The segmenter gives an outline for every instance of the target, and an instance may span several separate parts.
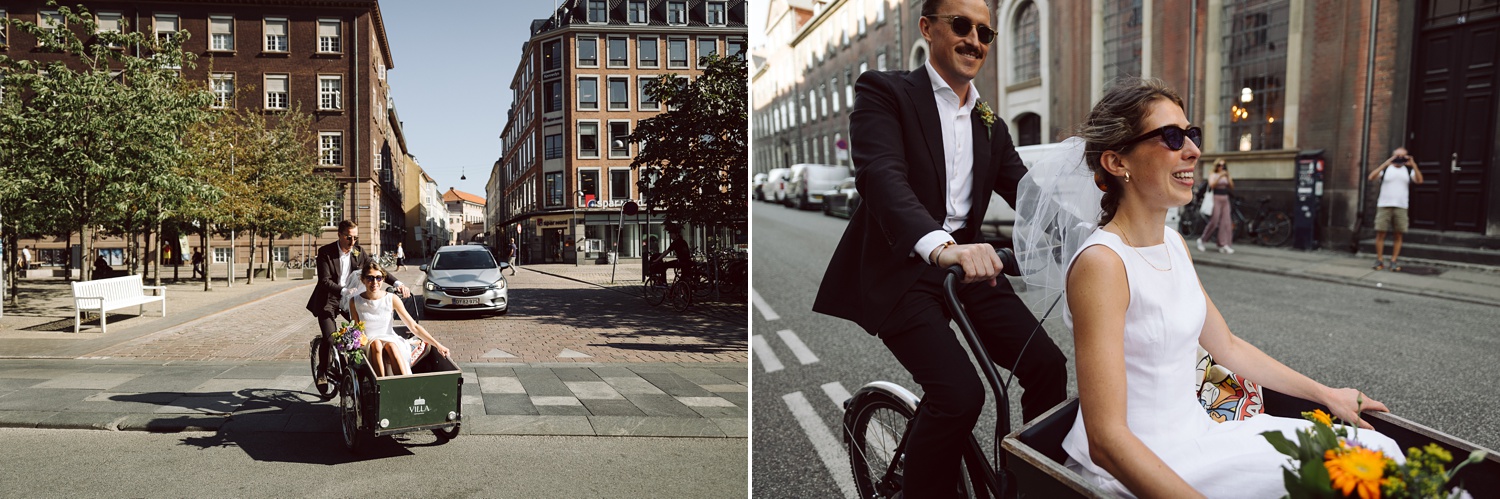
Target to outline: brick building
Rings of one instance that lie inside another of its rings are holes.
[[[1294,161],[1299,151],[1324,150],[1324,190],[1316,225],[1319,245],[1344,248],[1370,238],[1377,184],[1363,181],[1367,167],[1377,165],[1404,144],[1418,160],[1428,182],[1412,189],[1412,228],[1404,255],[1495,263],[1500,245],[1500,176],[1492,172],[1500,159],[1500,75],[1493,69],[1500,65],[1500,4],[1477,0],[1366,1],[1310,0],[990,0],[992,23],[998,32],[983,73],[974,81],[982,98],[992,102],[1020,145],[1066,139],[1113,79],[1126,75],[1160,77],[1187,99],[1188,118],[1205,129],[1204,166],[1222,157],[1230,162],[1239,192],[1253,210],[1257,198],[1270,195],[1274,207],[1290,211],[1294,201]],[[911,69],[925,60],[926,47],[917,28],[920,0],[773,0],[768,18],[767,45],[755,48],[766,62],[755,70],[754,171],[836,157],[837,136],[847,131],[848,97],[840,107],[836,91],[867,66],[877,70],[883,52],[888,69]],[[890,57],[902,53],[899,67]],[[1372,26],[1372,6],[1379,6]]]
[[[446,209],[447,219],[447,227],[450,234],[447,244],[464,244],[471,241],[482,241],[486,212],[486,202],[483,197],[451,188],[441,196]]]
[[[337,222],[346,218],[361,225],[362,245],[373,251],[391,251],[406,236],[401,186],[407,154],[385,73],[394,67],[378,0],[228,0],[206,1],[164,0],[137,2],[91,0],[82,2],[100,24],[100,29],[121,29],[159,34],[183,31],[190,33],[183,50],[197,55],[196,67],[183,70],[184,78],[204,81],[217,97],[215,107],[234,107],[271,116],[296,107],[312,115],[313,147],[318,148],[319,170],[335,177],[341,195],[322,209],[326,222],[321,234],[273,242],[274,257],[283,260],[290,254],[309,254],[322,244],[334,241]],[[58,17],[42,0],[9,0],[0,6],[0,15],[45,24]],[[38,50],[34,39],[20,30],[11,29],[0,35],[6,55],[44,60],[64,57]],[[37,240],[36,246],[53,261],[62,261],[66,240]],[[197,238],[165,239],[175,255],[190,254]],[[214,239],[210,263],[225,263],[230,256],[227,242]],[[238,265],[249,261],[248,238],[240,237],[233,255]],[[126,243],[115,238],[98,244],[112,259]]]
[[[640,256],[644,241],[655,241],[657,251],[665,247],[660,218],[648,221],[644,214],[622,223],[621,207],[630,201],[646,201],[636,185],[638,176],[629,166],[639,146],[621,141],[639,121],[663,112],[662,104],[644,97],[643,87],[667,72],[690,78],[701,73],[700,56],[744,54],[747,42],[746,0],[567,0],[548,18],[533,21],[510,87],[514,97],[502,132],[503,150],[492,176],[490,198],[495,206],[490,228],[498,245],[518,233],[523,261],[604,262],[607,251],[628,258]]]

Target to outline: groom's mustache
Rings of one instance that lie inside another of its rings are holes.
[[[984,57],[979,48],[979,47],[966,43],[956,46],[956,51],[962,55],[971,55],[977,58]]]

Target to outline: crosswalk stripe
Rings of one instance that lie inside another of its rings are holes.
[[[780,317],[761,297],[753,288],[751,292],[752,301],[755,307],[763,316],[768,321],[778,320]]]
[[[793,352],[800,363],[804,365],[816,362],[820,359],[807,347],[793,331],[789,330],[780,330],[777,333]]]
[[[777,357],[775,353],[761,335],[752,335],[752,348],[754,356],[760,360],[764,368],[767,373],[778,371],[784,367]]]
[[[844,387],[840,382],[832,382],[821,385],[821,387],[825,393],[833,401],[835,405],[840,411],[844,410],[844,402],[853,397]]]
[[[807,436],[845,498],[853,499],[856,495],[848,459],[839,442],[817,414],[801,391],[783,395],[784,401]]]

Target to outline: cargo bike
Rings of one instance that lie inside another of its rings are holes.
[[[1004,453],[995,452],[993,462],[977,439],[971,435],[962,453],[960,488],[966,497],[1106,498],[1117,496],[1090,483],[1064,464],[1068,458],[1061,444],[1077,417],[1080,402],[1073,396],[1012,432],[1008,389],[958,301],[955,289],[963,270],[956,266],[949,268],[944,283],[945,303],[998,403],[994,440]],[[921,400],[912,391],[892,382],[876,381],[861,387],[844,405],[842,436],[847,448],[858,497],[867,499],[895,497],[902,492],[906,441]],[[1366,412],[1361,416],[1377,430],[1395,440],[1403,449],[1435,443],[1453,453],[1456,461],[1482,447],[1389,413]],[[1462,469],[1448,486],[1460,484],[1475,498],[1500,498],[1500,457],[1491,449],[1485,459]],[[1263,388],[1265,414],[1300,419],[1301,413],[1320,407],[1312,402]],[[1019,267],[1010,249],[997,251],[1010,275]]]
[[[420,431],[431,431],[441,444],[459,435],[462,424],[462,371],[453,361],[427,347],[411,365],[412,374],[377,377],[369,362],[354,365],[349,354],[335,349],[326,368],[329,384],[317,387],[323,401],[338,396],[341,431],[344,445],[351,452],[358,453],[377,438]],[[319,361],[322,349],[333,348],[318,335],[310,342],[310,360],[315,377],[319,372]],[[415,320],[423,319],[421,308],[416,306],[414,296],[402,301]],[[392,326],[398,335],[409,339],[414,336],[398,318]]]

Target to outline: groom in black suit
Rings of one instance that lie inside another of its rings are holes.
[[[967,354],[949,325],[941,290],[945,267],[961,265],[966,276],[958,293],[992,359],[1015,373],[1022,385],[1023,418],[1029,420],[1064,400],[1066,393],[1066,358],[1043,330],[1031,339],[1018,366],[1017,356],[1038,323],[1001,274],[1002,265],[993,248],[981,240],[978,231],[993,191],[1014,206],[1018,182],[1027,171],[1010,139],[1007,127],[980,98],[971,81],[979,72],[995,35],[984,0],[925,0],[919,26],[931,49],[927,65],[910,72],[865,72],[858,81],[849,125],[861,204],[850,222],[825,274],[812,310],[853,321],[881,339],[924,390],[923,400],[909,437],[903,489],[906,497],[950,494],[959,479],[959,456],[983,407],[986,392]]]
[[[325,341],[330,341],[332,333],[337,330],[336,316],[347,316],[347,307],[343,299],[346,288],[351,290],[365,264],[374,260],[373,256],[357,244],[359,239],[357,223],[344,219],[338,226],[338,240],[320,247],[316,259],[317,280],[306,307],[317,318],[321,333]],[[410,296],[410,290],[387,269],[384,279],[386,283],[395,286],[403,298]],[[327,365],[329,351],[325,348],[320,363]],[[314,379],[320,385],[327,383],[327,379]]]

